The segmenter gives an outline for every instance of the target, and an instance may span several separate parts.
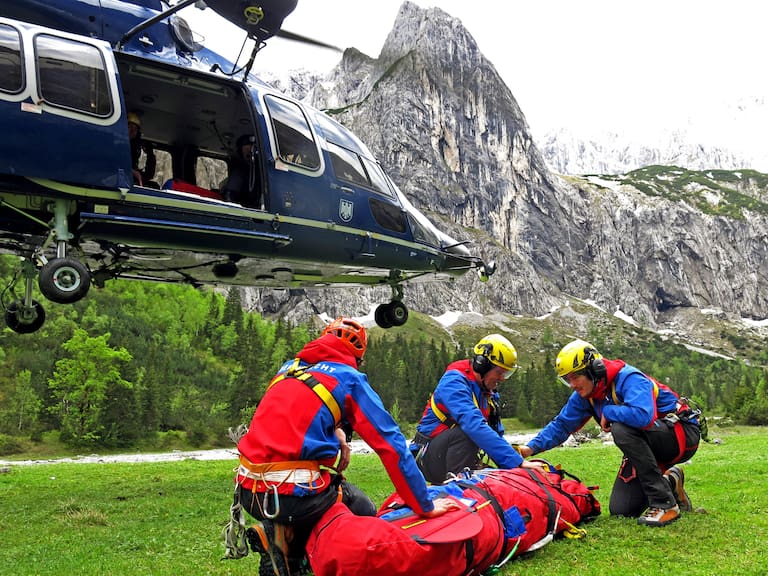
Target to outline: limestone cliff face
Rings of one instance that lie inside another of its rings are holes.
[[[457,239],[471,239],[477,251],[500,262],[497,274],[485,285],[469,275],[450,285],[407,288],[404,301],[413,309],[434,314],[457,309],[486,313],[501,312],[534,316],[547,312],[571,296],[593,300],[610,313],[619,310],[652,327],[675,319],[675,310],[716,307],[735,317],[766,318],[768,309],[768,219],[767,178],[757,173],[696,173],[670,168],[657,173],[641,172],[611,179],[564,178],[551,173],[531,137],[523,111],[461,22],[438,9],[423,9],[406,1],[378,59],[347,49],[339,66],[312,89],[307,99],[352,129],[366,143],[410,200]],[[387,292],[362,290],[345,297],[333,291],[310,293],[311,310],[361,315],[389,296]]]
[[[670,168],[655,173],[646,170],[619,177],[582,179],[575,181],[592,206],[583,225],[590,233],[569,244],[581,266],[581,273],[565,274],[562,286],[565,291],[590,298],[611,311],[616,308],[650,325],[672,319],[676,310],[686,308],[721,308],[735,316],[762,320],[768,313],[768,223],[764,192],[768,177],[749,171],[709,173]]]
[[[583,174],[620,174],[650,165],[675,165],[697,170],[716,168],[733,170],[742,169],[755,163],[758,159],[751,160],[742,154],[728,150],[726,146],[714,146],[695,142],[691,136],[679,130],[666,132],[661,135],[663,141],[657,141],[653,145],[641,143],[615,133],[605,133],[585,138],[576,135],[565,129],[549,132],[536,141],[549,167],[558,174],[578,175]]]

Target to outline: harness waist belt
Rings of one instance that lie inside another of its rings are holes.
[[[290,461],[256,464],[249,461],[245,456],[241,455],[238,474],[245,477],[262,482],[304,484],[314,485],[321,477],[319,464],[315,461]]]
[[[427,444],[431,441],[430,437],[418,431],[416,431],[413,442],[416,444],[422,445]]]
[[[242,476],[254,480],[263,482],[278,483],[280,484],[285,483],[308,485],[317,483],[320,479],[321,475],[319,471],[306,469],[299,469],[276,471],[255,474],[241,465],[238,472]]]

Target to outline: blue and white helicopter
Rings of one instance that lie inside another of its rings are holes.
[[[206,6],[240,27],[254,43],[248,62],[240,68],[205,47],[178,12],[200,0],[183,0],[171,6],[163,0],[0,0],[0,235],[0,251],[20,255],[22,264],[13,282],[3,292],[6,325],[18,333],[33,333],[45,323],[45,308],[32,297],[35,278],[44,297],[56,303],[73,303],[84,297],[92,284],[101,288],[108,279],[125,278],[194,284],[227,284],[264,287],[391,286],[392,300],[377,307],[374,318],[382,328],[405,324],[409,312],[402,301],[404,283],[445,280],[475,269],[485,281],[495,268],[438,229],[407,200],[361,141],[338,122],[265,84],[251,73],[255,55],[275,35],[301,39],[281,30],[283,19],[295,9],[298,0],[205,0]],[[221,183],[211,174],[227,174]]]

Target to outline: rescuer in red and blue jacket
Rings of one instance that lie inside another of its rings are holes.
[[[579,430],[590,418],[594,418],[604,431],[612,433],[614,442],[624,455],[611,495],[609,508],[611,515],[637,517],[640,525],[663,526],[678,519],[681,509],[689,511],[693,508],[683,485],[684,473],[676,464],[690,459],[697,450],[701,433],[698,416],[677,393],[621,360],[607,360],[588,342],[577,340],[565,345],[556,358],[556,370],[561,381],[573,390],[567,402],[555,418],[521,449],[523,456],[530,456],[562,444],[571,434]]]
[[[437,516],[455,507],[451,500],[442,499],[430,500],[425,481],[406,445],[406,441],[396,423],[358,368],[367,347],[366,329],[353,319],[339,318],[327,326],[320,337],[308,343],[298,354],[296,359],[285,364],[270,383],[256,410],[247,433],[239,440],[240,466],[237,473],[236,501],[255,518],[266,521],[259,524],[256,542],[261,541],[262,565],[274,564],[275,575],[284,573],[283,568],[276,565],[285,561],[293,565],[304,556],[304,546],[314,523],[337,501],[343,501],[354,514],[375,515],[376,507],[362,491],[344,480],[340,473],[349,465],[350,451],[343,428],[350,427],[377,453],[398,493],[417,514],[428,517]],[[281,554],[275,557],[275,544]]]
[[[426,479],[430,482],[438,484],[468,468],[475,469],[482,467],[479,451],[483,451],[499,468],[515,468],[519,466],[537,468],[542,465],[525,462],[519,453],[503,438],[504,430],[499,413],[499,395],[496,389],[500,382],[510,377],[517,368],[517,354],[513,345],[504,337],[498,334],[491,334],[480,340],[474,348],[475,356],[471,359],[460,360],[449,365],[437,385],[427,404],[410,447]]]

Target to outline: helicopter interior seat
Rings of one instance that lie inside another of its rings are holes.
[[[233,156],[227,163],[228,170],[227,177],[220,184],[221,193],[225,200],[235,202],[247,207],[262,209],[262,203],[261,172],[256,150],[247,157]]]

